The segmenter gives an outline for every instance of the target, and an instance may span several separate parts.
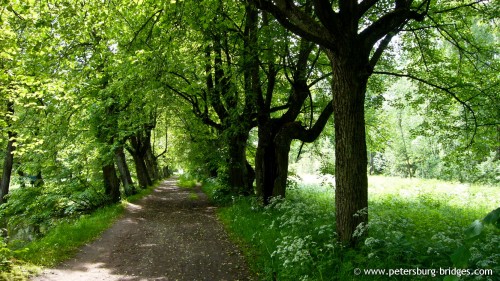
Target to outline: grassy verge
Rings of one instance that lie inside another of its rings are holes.
[[[431,180],[410,180],[394,178],[375,177],[370,179],[370,224],[362,230],[368,231],[368,235],[359,249],[353,250],[345,248],[336,241],[335,233],[334,193],[332,189],[315,185],[299,184],[297,188],[289,190],[286,200],[277,200],[264,208],[253,198],[239,198],[231,206],[219,208],[219,216],[232,234],[243,246],[253,269],[261,280],[388,280],[386,275],[354,275],[354,269],[435,269],[435,276],[430,272],[426,275],[392,276],[399,280],[426,280],[432,277],[442,280],[445,276],[439,276],[439,268],[455,268],[454,255],[462,245],[469,255],[465,263],[459,267],[474,269],[492,269],[497,276],[460,276],[461,280],[495,280],[500,272],[500,230],[491,226],[486,226],[480,236],[473,240],[468,240],[464,231],[474,220],[483,218],[487,213],[500,205],[500,191],[498,187],[484,186],[471,186]],[[209,187],[207,193],[214,189]]]
[[[179,176],[178,182],[178,186],[182,188],[194,188],[198,183],[199,182],[195,179],[191,178],[189,174],[183,174]]]
[[[41,267],[51,267],[73,256],[79,248],[97,238],[103,231],[107,229],[122,215],[127,203],[136,201],[151,193],[158,185],[149,188],[140,190],[138,194],[129,197],[117,204],[101,208],[90,214],[81,216],[77,219],[60,223],[41,238],[31,242],[19,249],[12,251],[12,255],[15,261],[10,272],[0,272],[0,280],[26,280],[29,275],[35,274],[41,270]]]

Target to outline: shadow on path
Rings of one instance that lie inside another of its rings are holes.
[[[224,280],[251,280],[247,267],[240,252],[229,240],[221,224],[216,218],[215,211],[199,188],[187,189],[177,187],[177,178],[171,178],[162,183],[152,194],[128,206],[124,216],[103,234],[101,238],[86,246],[72,259],[53,269],[48,269],[32,281],[63,280],[81,281],[100,280]]]

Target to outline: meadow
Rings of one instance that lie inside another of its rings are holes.
[[[242,246],[255,273],[260,280],[385,280],[389,277],[398,280],[487,280],[499,280],[500,266],[500,230],[492,225],[485,225],[481,220],[490,212],[500,206],[500,191],[497,186],[474,185],[431,180],[374,176],[369,178],[369,224],[359,227],[356,234],[364,237],[364,243],[357,249],[349,249],[338,243],[335,234],[334,189],[328,180],[297,179],[290,181],[286,200],[277,199],[267,206],[263,206],[254,198],[232,198],[233,203],[219,209],[219,215],[235,240]],[[210,194],[214,190],[215,182],[207,182],[204,189]]]

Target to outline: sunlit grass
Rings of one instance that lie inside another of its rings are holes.
[[[194,188],[198,183],[199,182],[195,179],[191,178],[189,174],[182,174],[179,178],[177,183],[179,187],[184,188]]]
[[[356,250],[347,249],[338,244],[335,235],[334,189],[326,185],[321,185],[321,180],[309,179],[308,183],[300,183],[294,188],[288,191],[286,201],[274,203],[272,207],[263,207],[254,199],[239,199],[230,207],[221,208],[219,212],[221,218],[234,237],[245,249],[252,267],[261,280],[355,280],[386,280],[384,276],[355,276],[353,272],[354,268],[424,268],[455,267],[450,257],[458,247],[465,242],[464,231],[474,220],[483,218],[487,213],[500,205],[500,194],[498,187],[460,184],[433,180],[409,179],[382,177],[370,177],[369,198],[369,211],[370,221],[367,240]],[[469,245],[472,254],[468,267],[500,270],[499,256],[496,250],[500,247],[500,230],[487,226],[481,238]],[[426,279],[430,276],[413,276],[409,279]]]
[[[118,204],[100,209],[90,215],[83,216],[79,219],[73,222],[63,223],[59,225],[42,238],[31,243],[25,247],[26,250],[17,255],[17,258],[27,262],[42,266],[51,267],[65,260],[74,255],[81,246],[91,241],[97,237],[105,230],[111,226],[114,222],[123,212],[124,208],[122,204]]]

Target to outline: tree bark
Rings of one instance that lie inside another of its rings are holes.
[[[248,137],[248,133],[244,132],[237,135],[228,139],[228,160],[229,166],[228,173],[229,183],[235,193],[235,194],[239,194],[248,195],[253,193],[253,183],[254,179],[252,175],[252,171],[249,170],[249,165],[251,167],[248,163],[246,159],[246,148]]]
[[[0,205],[6,202],[6,198],[5,197],[9,192],[11,177],[13,165],[13,153],[15,150],[15,141],[16,133],[9,130],[7,133],[8,135],[8,140],[6,152],[4,160],[3,167],[2,177],[0,181]],[[14,104],[12,101],[8,101],[7,106],[7,112],[13,115],[14,113]],[[10,127],[10,122],[8,122],[8,126]]]
[[[120,177],[121,180],[124,188],[125,195],[128,196],[136,194],[137,192],[133,183],[128,165],[126,161],[124,150],[122,146],[119,146],[115,151],[115,161],[119,171]]]
[[[3,170],[2,177],[0,183],[0,205],[6,202],[5,196],[8,194],[9,190],[12,171],[13,165],[13,153],[15,149],[15,139],[14,141],[15,134],[11,132],[8,132],[9,141],[8,142],[5,156],[3,166]]]
[[[336,223],[337,231],[340,241],[353,245],[357,244],[359,237],[353,237],[356,228],[368,221],[368,197],[367,156],[366,138],[364,112],[364,102],[368,75],[365,68],[368,64],[357,58],[355,50],[345,50],[351,54],[339,57],[331,52],[327,52],[332,66],[333,74],[332,86],[335,130],[335,174],[336,184],[335,191]]]
[[[148,168],[146,164],[146,147],[144,143],[144,139],[138,134],[129,138],[131,146],[126,148],[133,158],[136,169],[136,173],[139,183],[140,188],[146,188],[152,185],[152,180],[148,171]]]
[[[273,192],[273,186],[276,173],[276,167],[275,163],[276,159],[275,154],[276,149],[273,140],[275,135],[273,132],[272,124],[271,120],[260,120],[258,128],[258,145],[255,158],[256,189],[257,196],[263,199],[264,204],[268,204]]]
[[[150,144],[150,140],[144,140],[147,141],[146,149],[145,158],[144,158],[149,176],[152,182],[156,181],[160,179],[158,166],[157,161],[154,155]]]
[[[110,196],[111,199],[113,203],[119,202],[120,200],[120,181],[116,174],[116,170],[113,162],[109,163],[111,164],[105,164],[102,168],[104,180],[105,194]]]
[[[131,153],[133,158],[136,170],[136,173],[139,184],[140,187],[144,189],[145,188],[152,185],[152,181],[147,170],[146,163],[145,165],[144,157],[139,154],[134,152],[135,153]]]

